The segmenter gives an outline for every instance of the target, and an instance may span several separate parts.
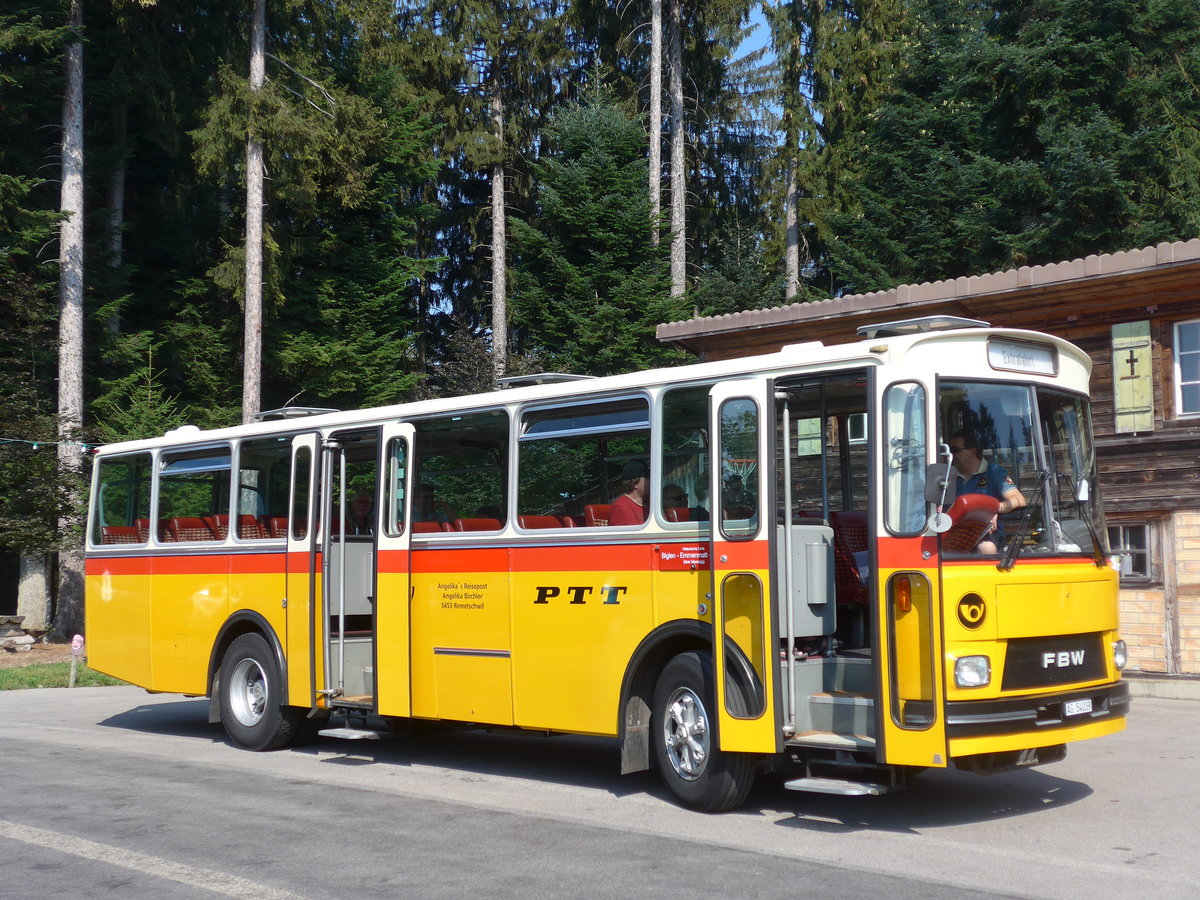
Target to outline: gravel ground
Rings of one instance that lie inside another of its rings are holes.
[[[26,651],[20,651],[0,650],[0,668],[11,668],[36,664],[60,662],[69,660],[71,656],[71,648],[69,643],[35,643]]]

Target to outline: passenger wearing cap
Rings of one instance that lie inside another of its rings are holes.
[[[637,461],[628,461],[622,469],[619,486],[623,493],[611,506],[608,522],[610,526],[627,525],[640,525],[646,521],[647,515],[648,480],[645,465]]]

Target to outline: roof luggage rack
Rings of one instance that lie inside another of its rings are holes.
[[[562,373],[536,373],[524,375],[518,375],[499,378],[498,383],[501,388],[512,388],[539,385],[553,384],[584,380],[592,380],[596,376]]]
[[[260,422],[300,418],[317,415],[340,412],[340,410],[329,408],[291,406],[281,408],[261,411],[255,416],[255,420]]]
[[[946,315],[937,315],[861,326],[857,329],[857,333],[869,339],[879,337],[907,335],[937,331],[970,328],[988,328],[991,324],[985,321]]]

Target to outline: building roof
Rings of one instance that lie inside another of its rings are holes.
[[[1085,318],[1091,324],[1130,320],[1130,305],[1144,306],[1147,315],[1170,308],[1200,313],[1200,242],[1200,238],[1037,266],[1027,266],[996,273],[899,286],[888,290],[658,325],[658,340],[677,343],[707,358],[725,358],[770,350],[798,340],[819,340],[836,343],[854,340],[858,325],[890,319],[942,314],[964,316],[1012,326],[1060,330]]]

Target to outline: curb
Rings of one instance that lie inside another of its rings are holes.
[[[1123,678],[1129,687],[1130,695],[1135,697],[1170,699],[1200,700],[1200,678],[1192,676],[1143,675],[1126,673]]]

